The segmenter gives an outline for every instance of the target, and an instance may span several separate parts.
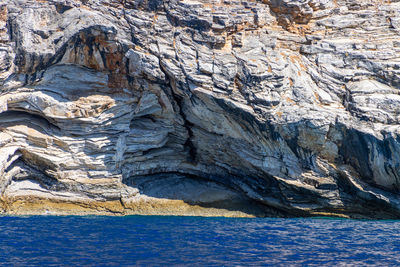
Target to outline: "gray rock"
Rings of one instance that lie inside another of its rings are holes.
[[[65,0],[35,1],[5,0],[0,5],[0,204],[2,212],[13,214],[40,214],[49,209],[58,214],[157,214],[244,216],[338,216],[360,218],[400,218],[400,96],[399,2],[339,0],[269,1],[165,1]]]

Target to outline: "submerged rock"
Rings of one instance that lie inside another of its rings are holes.
[[[245,216],[339,216],[361,218],[400,218],[400,26],[400,1],[377,1],[329,0],[291,1],[153,0],[149,1],[79,0],[4,0],[0,5],[0,191],[2,212],[16,214],[38,214],[50,211],[60,214],[157,214]]]

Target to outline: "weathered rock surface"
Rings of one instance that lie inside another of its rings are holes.
[[[251,216],[301,216],[318,215],[400,219],[400,1],[362,0],[267,0],[261,1],[179,0],[3,0],[0,4],[0,180],[1,210],[6,213],[29,214],[52,212],[59,214],[161,214]]]

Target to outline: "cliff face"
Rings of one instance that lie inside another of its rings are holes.
[[[381,218],[400,218],[400,1],[366,0],[272,0],[256,1],[188,0],[3,0],[0,4],[0,178],[1,210],[18,214],[52,212],[60,214],[168,214],[246,216],[293,216],[324,215]]]

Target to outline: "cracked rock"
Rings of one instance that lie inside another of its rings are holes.
[[[333,216],[360,218],[400,218],[400,44],[399,39],[400,1],[312,0],[226,1],[204,0],[167,1],[65,0],[38,1],[2,0],[0,11],[0,211],[9,214],[41,214],[48,210],[60,214],[142,214],[224,216]]]

